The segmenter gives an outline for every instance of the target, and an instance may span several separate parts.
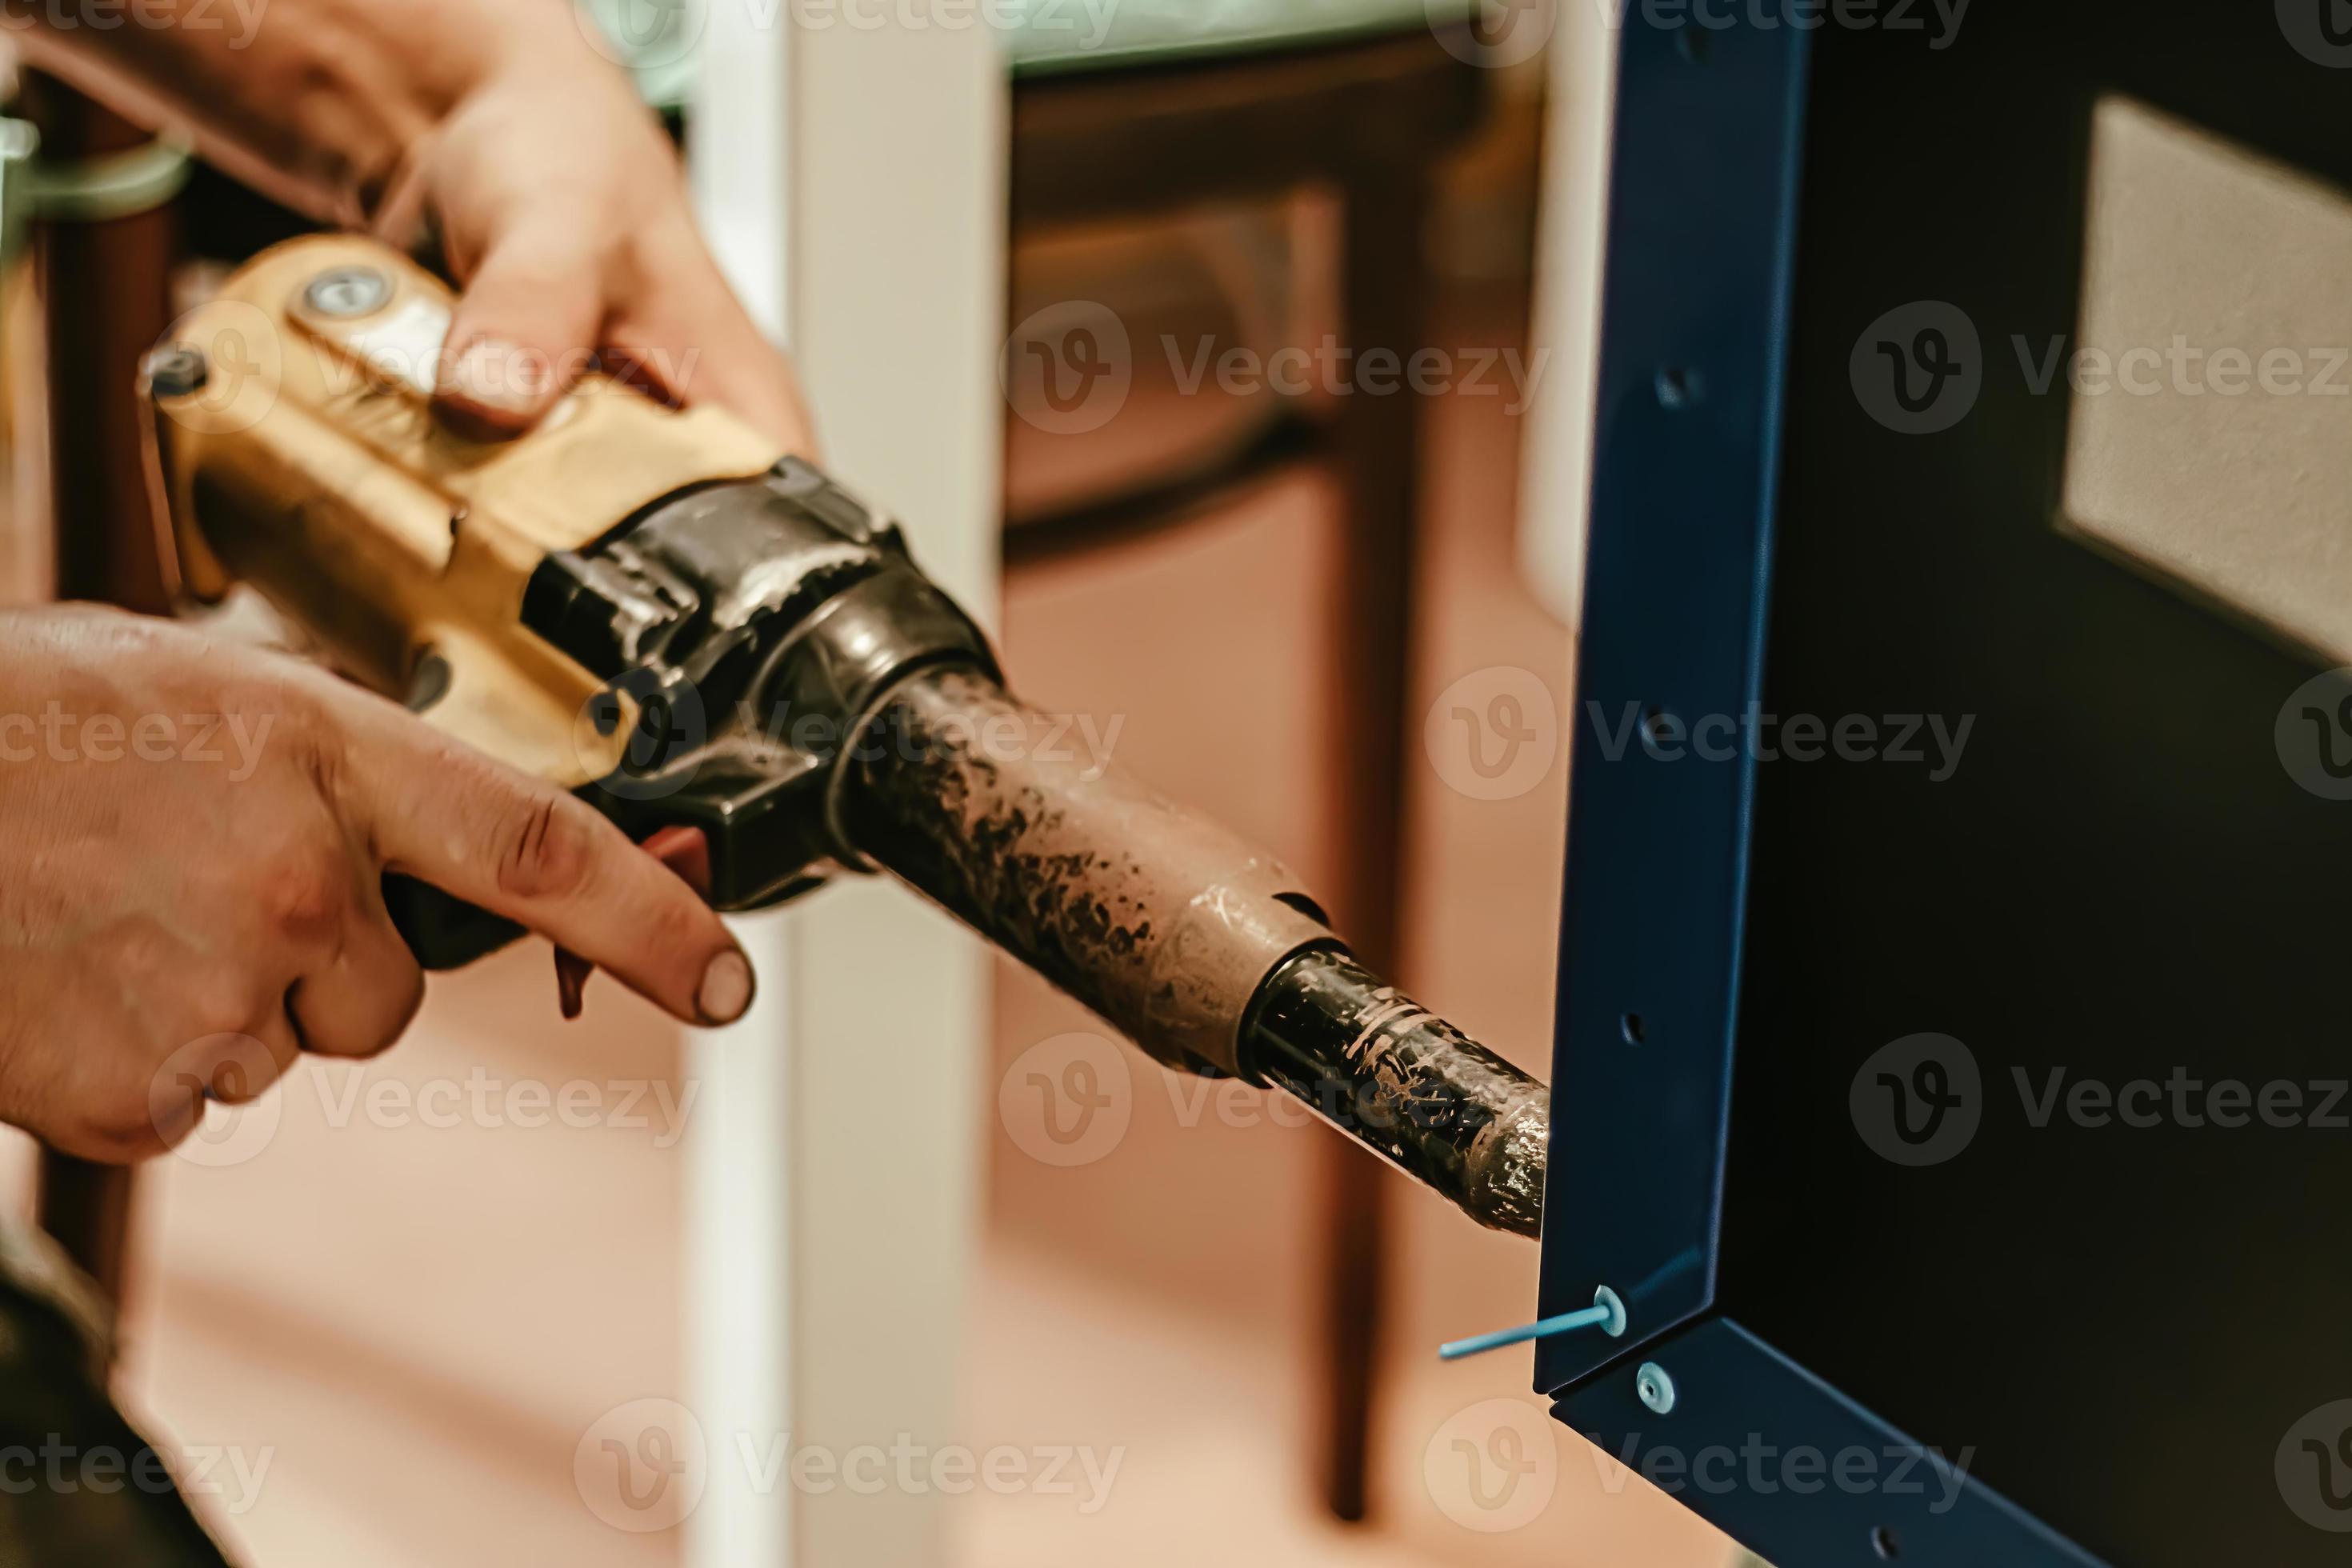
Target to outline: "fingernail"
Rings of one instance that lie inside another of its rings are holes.
[[[487,410],[527,415],[537,406],[548,376],[541,357],[499,339],[481,339],[468,347],[450,368],[444,387],[445,395]]]
[[[697,994],[697,1008],[704,1022],[712,1026],[730,1024],[740,1017],[749,1006],[754,989],[753,976],[748,962],[740,952],[729,951],[715,957],[706,969]]]

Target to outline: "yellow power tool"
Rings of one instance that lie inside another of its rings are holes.
[[[282,245],[248,263],[148,358],[142,387],[153,410],[153,474],[177,589],[203,602],[247,582],[312,637],[341,668],[482,751],[581,794],[641,842],[667,830],[698,830],[709,851],[708,897],[721,910],[751,910],[801,895],[839,873],[892,872],[1099,1014],[1167,1067],[1283,1088],[1488,1226],[1533,1236],[1539,1223],[1549,1105],[1545,1089],[1362,968],[1282,865],[1121,773],[1044,743],[1046,721],[1008,695],[984,635],[915,567],[897,524],[715,408],[677,409],[593,374],[532,433],[507,442],[476,442],[444,426],[430,406],[454,301],[444,282],[368,239],[319,237]],[[515,929],[426,888],[386,887],[404,934],[429,966],[460,964],[512,938]]]

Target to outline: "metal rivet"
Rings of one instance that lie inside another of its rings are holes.
[[[1627,1314],[1622,1300],[1613,1289],[1604,1285],[1596,1289],[1592,1304],[1608,1310],[1611,1315],[1600,1324],[1605,1335],[1614,1338],[1622,1336],[1627,1325]]]
[[[383,306],[393,290],[389,278],[375,268],[349,267],[329,271],[313,279],[303,295],[307,307],[318,314],[334,319],[349,319],[366,315]]]
[[[1654,379],[1655,394],[1661,405],[1669,409],[1680,409],[1696,402],[1700,395],[1700,379],[1696,372],[1671,366],[1659,369]]]
[[[449,690],[452,681],[452,669],[446,659],[436,650],[427,647],[418,655],[412,671],[404,703],[412,712],[424,713],[438,704]]]
[[[157,349],[148,354],[142,366],[152,397],[174,398],[191,395],[205,387],[209,374],[208,363],[202,352],[193,347],[175,345]]]
[[[1675,1384],[1671,1376],[1656,1363],[1644,1363],[1638,1369],[1635,1375],[1636,1392],[1643,1404],[1655,1414],[1664,1415],[1671,1413],[1675,1406],[1676,1396]]]

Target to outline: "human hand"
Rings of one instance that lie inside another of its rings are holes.
[[[649,389],[679,403],[721,405],[789,451],[812,457],[809,426],[789,363],[768,343],[729,288],[698,231],[676,151],[628,78],[592,43],[569,0],[271,0],[267,25],[237,32],[197,17],[214,0],[142,0],[143,26],[100,28],[32,8],[8,32],[35,65],[61,73],[137,117],[188,127],[210,158],[277,197],[342,226],[367,224],[394,244],[413,244],[433,228],[465,294],[446,346],[443,412],[480,435],[512,435],[538,422],[599,351]]]
[[[793,453],[812,454],[810,427],[790,365],[765,340],[723,279],[694,221],[681,168],[667,136],[621,74],[584,47],[505,67],[489,77],[419,142],[376,226],[391,238],[428,215],[462,292],[445,353],[440,397],[446,416],[479,435],[509,436],[533,426],[589,365],[592,355],[671,402],[720,405]]]
[[[79,606],[0,616],[0,1115],[70,1153],[116,1163],[158,1154],[193,1131],[204,1108],[198,1084],[224,1101],[255,1099],[304,1051],[347,1058],[373,1056],[403,1033],[422,1001],[423,975],[388,916],[380,884],[387,871],[415,877],[553,938],[686,1021],[723,1025],[743,1014],[754,986],[748,963],[719,919],[688,886],[582,802],[441,735],[401,709],[310,667],[163,622]],[[258,1074],[249,1039],[265,1047],[270,1068]]]

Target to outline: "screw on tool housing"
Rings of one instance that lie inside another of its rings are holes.
[[[202,351],[185,345],[173,345],[152,351],[142,363],[142,372],[153,395],[167,398],[188,396],[201,391],[209,380],[209,364]]]
[[[312,280],[304,293],[304,303],[318,314],[335,319],[349,319],[367,315],[383,305],[392,292],[389,277],[373,268],[348,267],[327,271]]]

